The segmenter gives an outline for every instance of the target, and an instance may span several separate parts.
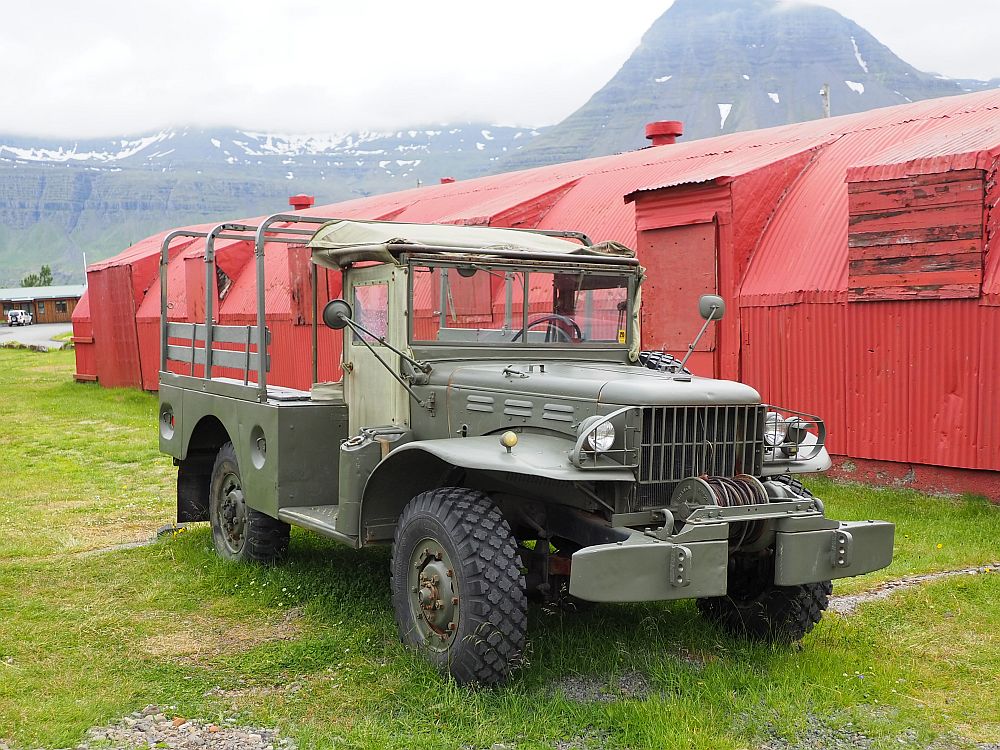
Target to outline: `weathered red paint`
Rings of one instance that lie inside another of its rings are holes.
[[[995,374],[1000,370],[1000,226],[1000,179],[1000,91],[937,100],[530,170],[435,185],[303,210],[306,214],[388,220],[570,229],[637,247],[648,274],[643,316],[644,343],[680,353],[698,322],[691,300],[714,287],[730,305],[726,317],[701,344],[690,361],[696,373],[743,379],[758,388],[766,400],[822,415],[830,427],[830,448],[851,458],[954,468],[947,476],[964,482],[973,469],[992,476],[1000,472],[1000,405]],[[102,383],[156,386],[159,234],[90,269],[92,307],[80,304],[73,326],[82,338],[91,324],[94,344],[78,349],[78,374],[98,376]],[[272,382],[306,388],[310,381],[308,267],[303,249],[273,247],[266,257],[268,324],[274,333]],[[230,281],[216,307],[222,323],[249,324],[255,316],[253,250],[245,243],[222,243],[217,262]],[[170,263],[171,319],[185,320],[203,305],[203,242],[179,243]],[[334,335],[320,331],[320,378],[336,378],[339,353]],[[340,292],[331,276],[319,303]]]

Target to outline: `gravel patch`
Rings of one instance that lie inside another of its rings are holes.
[[[166,750],[295,750],[296,745],[290,738],[280,737],[277,729],[238,726],[235,719],[229,719],[220,725],[179,716],[167,707],[150,705],[141,711],[136,711],[113,724],[89,729],[83,741],[75,746],[75,750],[137,750],[156,747]],[[0,741],[0,750],[11,750]]]
[[[640,700],[646,698],[650,691],[650,685],[646,677],[637,671],[623,673],[617,680],[610,683],[605,679],[591,676],[567,676],[553,683],[552,688],[553,692],[562,694],[567,700],[582,703],[592,703],[596,702],[607,703],[623,700],[635,699]]]
[[[604,732],[591,731],[566,740],[558,740],[553,746],[555,750],[602,750],[607,747],[608,734]]]
[[[1000,561],[993,564],[956,570],[909,576],[893,581],[888,581],[881,583],[869,590],[853,594],[834,596],[830,599],[828,610],[845,616],[853,614],[861,604],[869,602],[888,598],[898,591],[915,587],[927,582],[951,577],[964,576],[973,576],[1000,572]]]
[[[815,715],[808,715],[806,730],[795,738],[775,737],[760,746],[760,750],[869,750],[877,746],[895,746],[905,750],[1000,750],[1000,745],[989,743],[975,743],[953,732],[945,733],[928,744],[920,742],[916,731],[909,729],[896,736],[893,741],[884,739],[879,742],[856,729],[851,721],[839,727],[833,726]]]
[[[761,750],[868,750],[874,747],[874,740],[862,733],[854,730],[849,723],[844,727],[833,727],[814,716],[809,716],[806,730],[799,736],[793,740],[782,738],[775,738],[761,746]]]

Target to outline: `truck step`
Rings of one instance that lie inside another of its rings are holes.
[[[339,507],[338,505],[321,505],[317,506],[285,507],[278,510],[278,519],[287,523],[314,531],[322,535],[357,548],[357,538],[337,531],[336,523]]]

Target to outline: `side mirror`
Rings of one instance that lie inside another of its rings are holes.
[[[720,296],[714,295],[702,295],[699,300],[699,312],[702,318],[706,320],[721,320],[725,312],[725,302]]]
[[[340,299],[335,299],[328,302],[324,307],[322,314],[322,318],[325,325],[334,330],[341,330],[347,326],[347,321],[351,319],[353,311],[350,305],[346,300]]]

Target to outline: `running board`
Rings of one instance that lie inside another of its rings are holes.
[[[307,529],[355,548],[359,546],[357,538],[344,534],[336,529],[336,522],[339,508],[338,504],[317,506],[288,507],[279,509],[278,514],[278,519],[287,523]]]

